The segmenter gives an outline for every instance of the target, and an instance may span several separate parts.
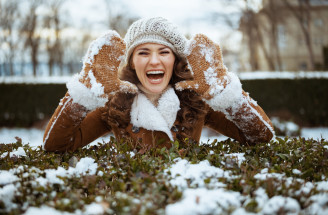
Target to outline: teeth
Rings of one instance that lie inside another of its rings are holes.
[[[148,74],[146,75],[159,74],[164,74],[164,72],[162,71],[150,71],[146,73]]]

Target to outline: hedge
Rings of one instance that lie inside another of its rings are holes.
[[[328,79],[269,79],[265,80],[242,80],[244,90],[250,93],[250,96],[255,99],[258,103],[266,112],[270,116],[277,116],[293,121],[302,126],[328,126]],[[47,119],[51,116],[58,104],[60,99],[64,96],[66,89],[65,84],[6,84],[2,83],[0,86],[0,97],[1,101],[0,108],[0,126],[9,126],[27,127],[43,119]]]
[[[0,97],[1,101],[0,108],[0,126],[6,126],[27,127],[31,126],[36,122],[50,117],[58,105],[60,99],[65,95],[66,91],[66,86],[63,84],[0,84]]]
[[[269,79],[265,80],[248,80],[242,81],[244,90],[250,93],[250,96],[255,99],[258,103],[267,113],[270,117],[276,115],[285,119],[293,121],[302,126],[328,126],[328,79]]]

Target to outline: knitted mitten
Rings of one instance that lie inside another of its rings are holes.
[[[201,95],[203,99],[214,111],[218,111],[224,114],[226,119],[232,122],[237,126],[241,133],[245,142],[249,142],[253,143],[265,141],[269,141],[274,135],[273,127],[270,120],[265,113],[249,95],[243,91],[240,81],[236,75],[227,71],[227,70],[223,63],[220,47],[204,35],[198,33],[190,42],[189,49],[187,55],[187,59],[193,73],[194,80],[180,82],[176,84],[176,89],[181,90],[190,89]],[[238,132],[233,135],[236,136],[241,136]],[[230,129],[225,125],[226,129]]]
[[[83,68],[80,74],[67,84],[69,93],[72,97],[74,102],[81,104],[90,110],[94,109],[98,107],[103,107],[108,100],[107,95],[118,92],[122,92],[137,93],[137,87],[132,83],[125,81],[121,81],[118,77],[118,69],[122,60],[124,59],[125,49],[125,42],[116,31],[110,31],[93,41],[89,47],[83,63]]]
[[[220,47],[203,34],[197,34],[190,42],[187,58],[192,70],[194,76],[194,80],[190,81],[183,81],[176,84],[176,88],[179,90],[187,89],[191,89],[202,96],[205,99],[211,99],[215,93],[218,93],[224,89],[227,83],[226,74],[227,73],[226,68],[223,63]]]

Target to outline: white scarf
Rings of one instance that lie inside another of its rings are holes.
[[[171,128],[176,120],[177,113],[180,109],[180,102],[178,97],[175,93],[173,88],[170,85],[163,93],[159,99],[157,107],[156,108],[147,97],[143,93],[139,92],[135,97],[132,105],[131,112],[131,122],[133,126],[145,128],[145,129],[155,131],[155,130],[165,132],[173,142],[173,137],[171,132]]]

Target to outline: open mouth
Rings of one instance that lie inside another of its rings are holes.
[[[161,80],[164,76],[164,72],[162,71],[150,71],[146,73],[148,79],[152,82],[157,82],[161,81]]]

